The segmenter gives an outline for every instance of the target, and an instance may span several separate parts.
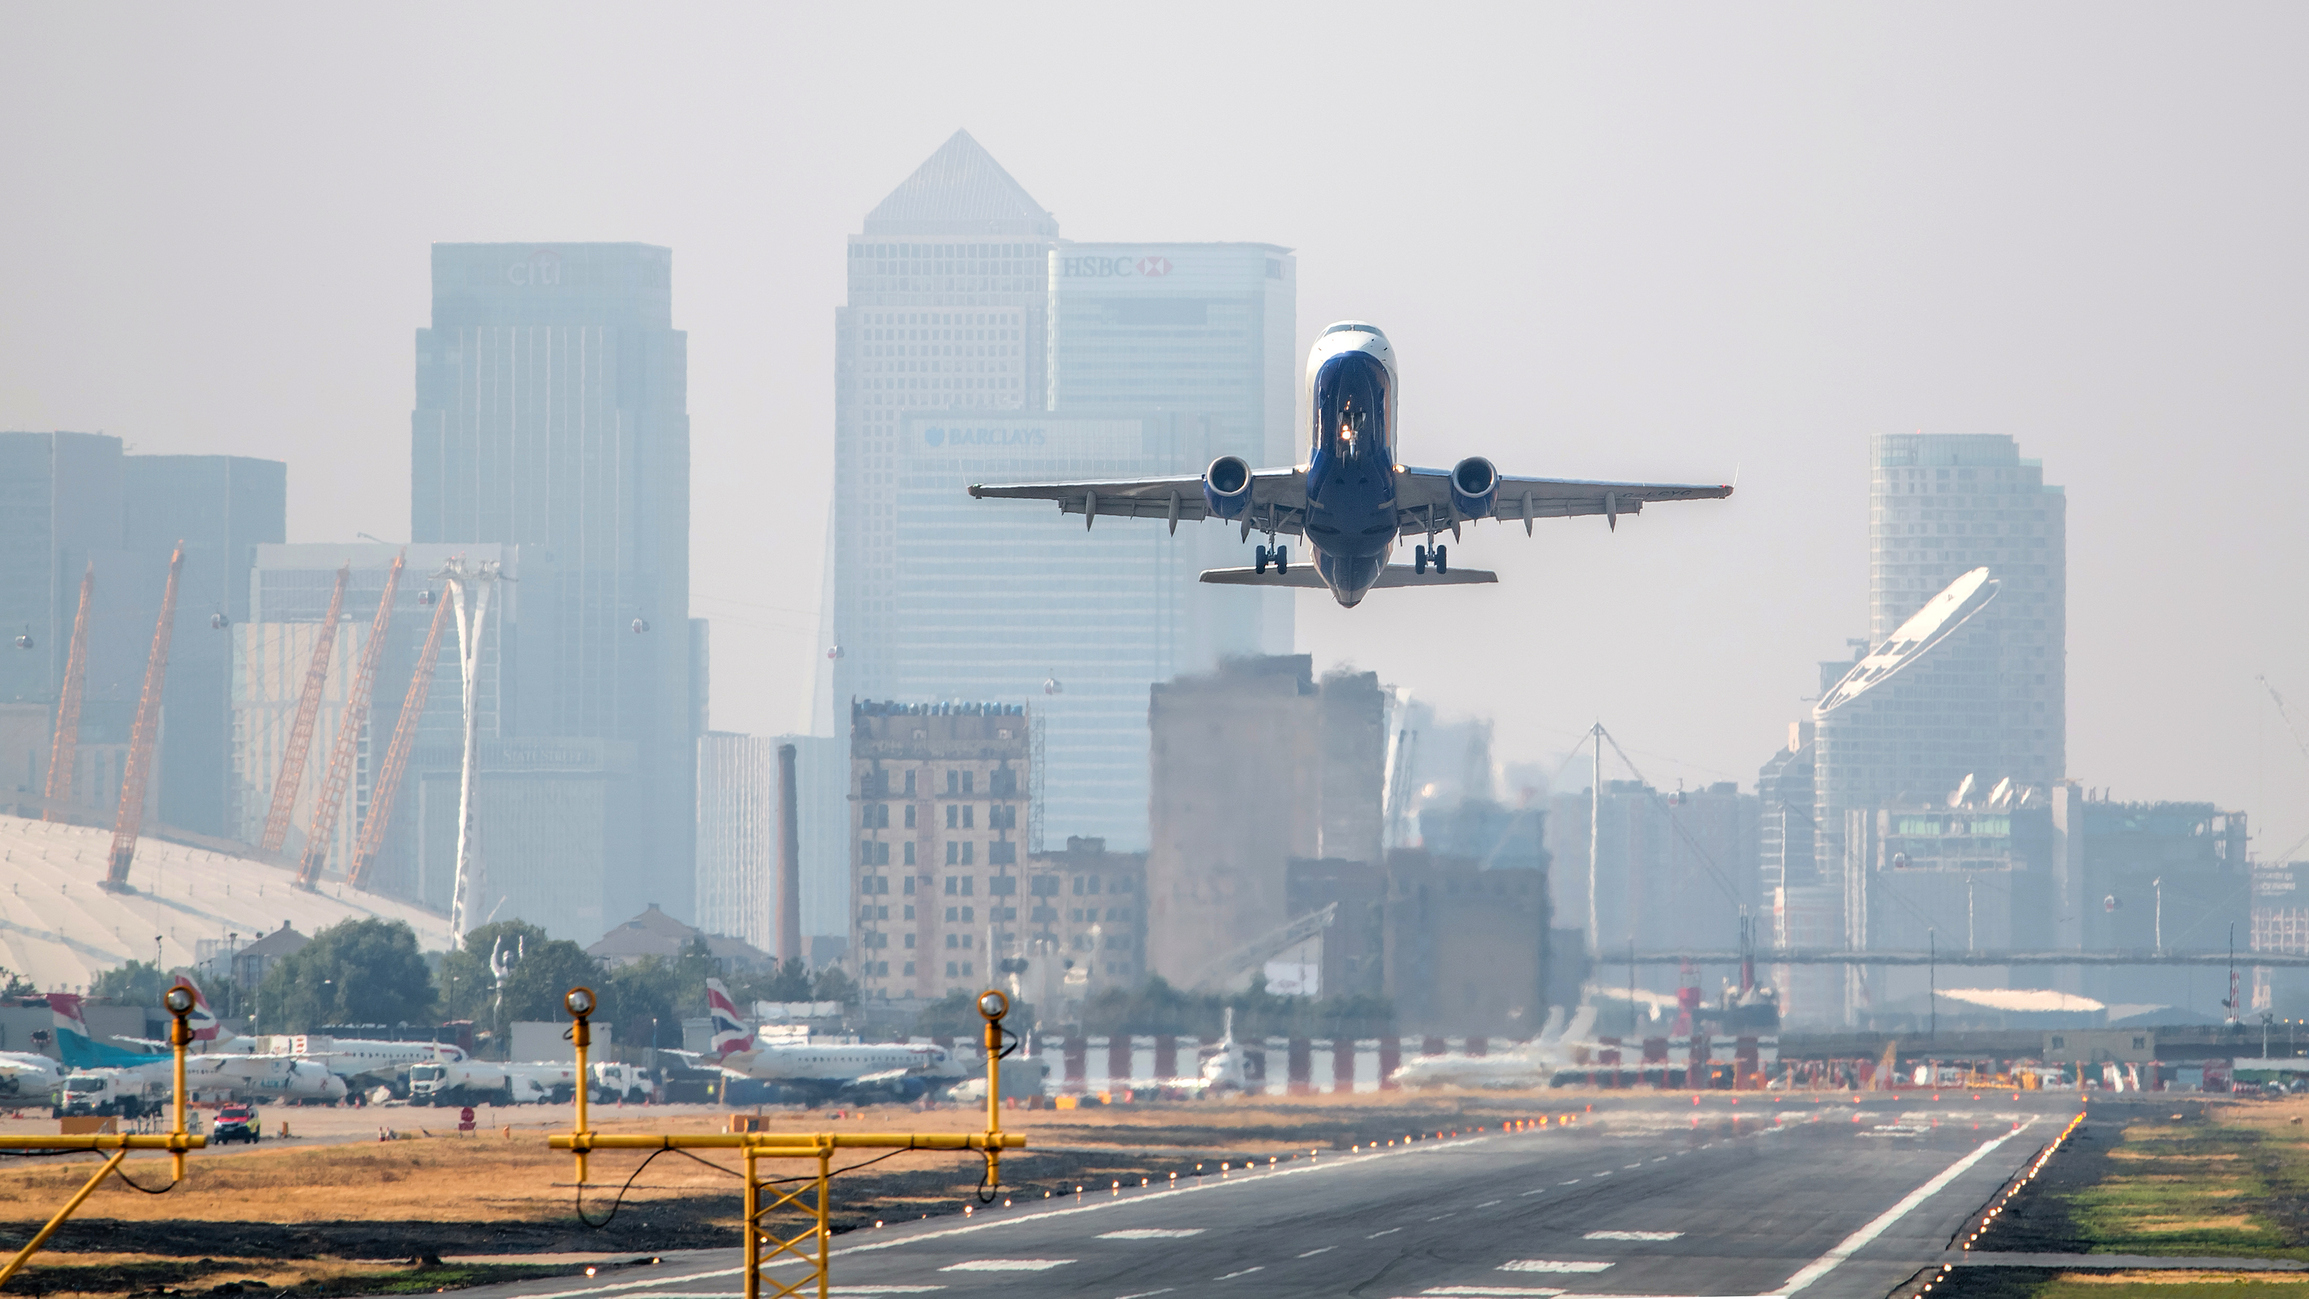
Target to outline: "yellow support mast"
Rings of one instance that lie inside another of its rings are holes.
[[[196,1002],[192,990],[182,983],[169,988],[163,1002],[173,1019],[170,1038],[174,1054],[173,1130],[164,1134],[98,1134],[42,1136],[0,1136],[0,1150],[29,1151],[114,1150],[114,1154],[0,1270],[0,1286],[4,1286],[111,1174],[117,1172],[129,1151],[136,1149],[163,1149],[171,1152],[172,1185],[185,1177],[185,1151],[206,1147],[207,1137],[187,1134],[186,1052],[193,1036],[187,1019]]]
[[[591,989],[579,986],[568,993],[564,1003],[575,1021],[571,1036],[576,1054],[575,1131],[549,1136],[549,1148],[573,1151],[580,1188],[588,1181],[588,1154],[594,1150],[738,1149],[744,1158],[745,1299],[777,1299],[804,1294],[814,1281],[817,1299],[830,1299],[829,1230],[831,1159],[836,1149],[969,1150],[983,1153],[988,1187],[999,1190],[1000,1150],[1025,1148],[1025,1137],[1001,1132],[999,1070],[1005,1034],[1000,1022],[1010,1009],[1007,997],[997,989],[982,993],[976,1006],[986,1022],[989,1097],[985,1133],[737,1133],[599,1134],[591,1131],[589,1108],[589,1020],[598,1003]],[[816,1162],[815,1176],[789,1192],[761,1178],[760,1160],[804,1159]],[[791,1238],[763,1230],[769,1216],[790,1207],[806,1216],[810,1226]],[[807,1263],[812,1271],[789,1283],[765,1277],[761,1269],[783,1257]]]

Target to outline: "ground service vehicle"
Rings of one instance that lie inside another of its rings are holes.
[[[254,1108],[247,1105],[228,1105],[218,1111],[212,1125],[209,1139],[212,1145],[230,1142],[255,1142],[261,1140],[261,1122]]]
[[[59,1115],[98,1115],[137,1118],[148,1112],[157,1113],[169,1102],[170,1087],[159,1082],[139,1076],[131,1071],[106,1069],[73,1073],[65,1078]]]

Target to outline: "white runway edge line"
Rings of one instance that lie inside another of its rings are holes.
[[[1781,1296],[1792,1295],[1828,1274],[1913,1210],[2019,1133],[2022,1129],[2016,1128],[1986,1142],[1913,1191],[1878,1217],[1846,1238],[1834,1248],[1790,1277],[1775,1293]]]

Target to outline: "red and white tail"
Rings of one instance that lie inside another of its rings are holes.
[[[54,1027],[60,1030],[76,1033],[85,1038],[89,1036],[82,1008],[83,999],[79,994],[49,993],[46,997],[52,1012]]]
[[[192,1039],[197,1042],[213,1042],[220,1037],[220,1025],[203,992],[195,980],[188,974],[179,974],[176,982],[190,989],[194,997],[194,1008],[188,1016],[188,1023],[192,1030]]]
[[[725,985],[719,979],[707,979],[706,985],[712,1034],[707,1054],[718,1060],[736,1052],[748,1049],[753,1045],[753,1036],[746,1028]]]

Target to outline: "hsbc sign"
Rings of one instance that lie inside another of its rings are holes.
[[[1170,260],[1158,254],[1134,258],[1126,256],[1084,256],[1060,258],[1062,278],[1161,278],[1167,276],[1173,268]]]

